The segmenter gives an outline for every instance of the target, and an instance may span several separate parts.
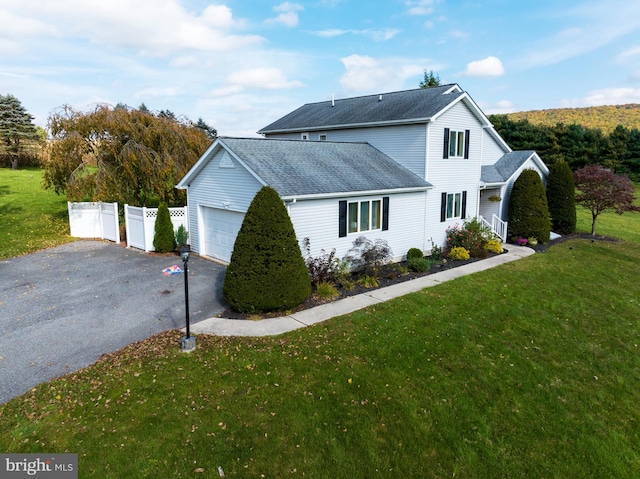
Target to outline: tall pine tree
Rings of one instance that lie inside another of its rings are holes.
[[[21,155],[29,145],[30,142],[36,142],[41,139],[33,122],[33,117],[26,110],[15,96],[9,94],[5,96],[0,95],[0,152],[9,155],[12,168],[17,169],[19,159]]]
[[[550,217],[553,231],[563,235],[572,234],[576,228],[576,216],[575,185],[572,171],[568,164],[563,161],[558,161],[549,166],[550,172],[547,181],[547,198]]]

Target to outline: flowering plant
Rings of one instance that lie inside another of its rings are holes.
[[[527,244],[528,243],[528,239],[526,238],[519,238],[517,239],[517,243],[519,246],[523,246]]]

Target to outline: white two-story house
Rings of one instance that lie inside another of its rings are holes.
[[[412,246],[428,253],[433,245],[444,245],[447,228],[471,217],[482,217],[505,240],[509,192],[523,168],[535,169],[544,180],[549,171],[534,151],[512,151],[469,95],[455,84],[449,85],[306,104],[260,130],[264,138],[218,138],[180,182],[177,187],[187,189],[191,248],[197,253],[228,261],[245,212],[256,193],[264,184],[276,189],[287,206],[299,241],[309,237],[313,255],[334,249],[340,257],[347,253],[356,237],[363,235],[372,240],[380,238],[388,242],[396,259],[401,259]]]

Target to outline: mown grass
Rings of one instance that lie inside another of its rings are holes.
[[[6,168],[0,168],[0,238],[4,238],[0,251],[0,259],[26,254],[45,248],[73,241],[69,234],[69,228],[66,198],[42,188],[42,180],[43,170],[36,168],[13,170]]]
[[[272,338],[224,338],[199,336],[195,353],[180,353],[180,332],[172,331],[130,346],[81,371],[37,387],[0,407],[0,452],[78,452],[81,477],[119,478],[168,477],[219,477],[218,466],[229,477],[395,478],[400,477],[637,477],[640,466],[640,286],[640,243],[630,240],[618,243],[572,240],[528,258],[419,292],[305,329]],[[625,223],[620,229],[603,217],[597,233],[634,238],[639,232],[638,215],[624,214]]]

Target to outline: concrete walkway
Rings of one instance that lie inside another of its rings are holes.
[[[450,280],[485,270],[532,255],[536,252],[532,248],[509,245],[509,249],[506,253],[458,267],[371,291],[371,292],[349,297],[285,316],[254,321],[222,318],[218,317],[206,319],[190,327],[192,333],[199,334],[209,334],[221,336],[264,336],[277,335],[321,322],[337,316],[343,315],[414,292],[443,283]]]

